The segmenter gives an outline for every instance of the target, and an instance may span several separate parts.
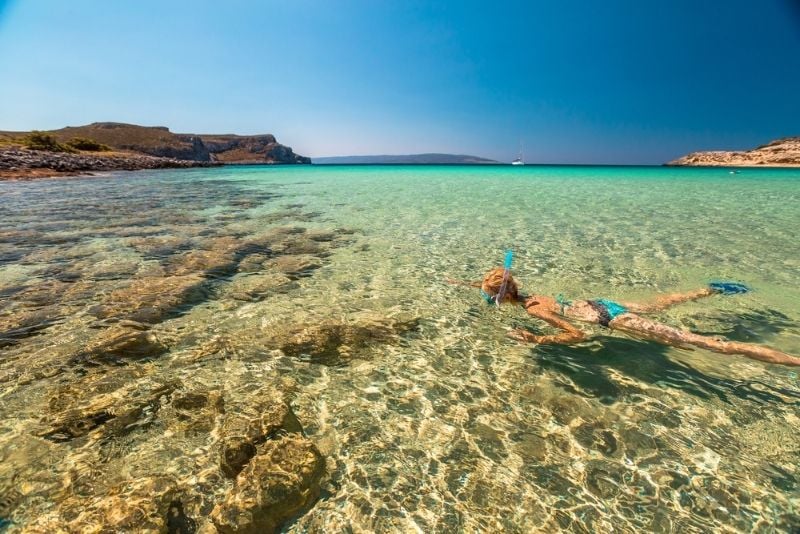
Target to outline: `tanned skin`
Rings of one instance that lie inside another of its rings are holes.
[[[785,353],[768,347],[726,340],[722,338],[705,336],[682,330],[644,317],[640,314],[664,310],[672,306],[718,294],[709,287],[693,291],[660,296],[652,303],[618,302],[629,310],[617,316],[608,323],[609,328],[621,331],[636,337],[653,340],[668,345],[678,347],[694,346],[723,354],[737,354],[756,360],[790,366],[800,366],[800,358]],[[600,324],[601,319],[599,311],[586,300],[575,300],[567,304],[560,303],[553,297],[535,294],[525,297],[518,294],[516,284],[512,278],[513,290],[503,298],[503,303],[523,304],[528,314],[562,331],[558,334],[548,335],[538,335],[521,328],[510,331],[509,336],[519,341],[540,344],[571,344],[587,339],[587,334],[574,325],[571,321]],[[490,296],[497,295],[497,280],[501,269],[495,269],[486,275],[484,281],[464,284],[480,288]],[[453,280],[447,280],[451,283],[460,283]]]
[[[654,304],[620,303],[631,311],[618,315],[607,324],[609,328],[622,331],[634,336],[649,339],[673,346],[680,347],[691,345],[724,354],[737,354],[761,361],[791,366],[800,366],[800,359],[777,350],[768,347],[705,336],[682,330],[644,317],[632,311],[641,313],[663,310],[673,305],[713,295],[713,291],[709,289],[702,289],[688,293],[668,295],[660,298]],[[532,295],[525,299],[523,304],[528,314],[564,331],[555,335],[536,335],[523,329],[517,329],[509,333],[510,337],[522,341],[543,344],[554,343],[569,344],[584,340],[587,336],[564,317],[587,323],[600,323],[599,313],[587,301],[577,300],[564,308],[564,316],[560,316],[561,306],[554,298],[540,295]]]

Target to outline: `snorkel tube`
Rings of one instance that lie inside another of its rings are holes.
[[[512,264],[513,258],[513,251],[509,249],[506,253],[504,263],[504,271],[503,276],[502,283],[499,290],[497,294],[494,298],[495,304],[499,307],[505,295],[507,288],[508,279],[510,275],[510,269]]]

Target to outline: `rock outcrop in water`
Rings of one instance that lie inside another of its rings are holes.
[[[800,166],[800,137],[788,137],[773,141],[767,144],[748,151],[713,151],[695,152],[672,161],[666,164],[672,166],[752,166],[785,167]]]
[[[324,462],[318,450],[311,442],[301,437],[286,436],[269,441],[259,447],[254,457],[238,477],[235,485],[222,502],[215,507],[210,517],[221,534],[255,534],[274,531],[284,522],[316,499],[320,491],[319,482],[324,472]]]
[[[280,390],[285,388],[253,387],[224,394],[219,391],[197,391],[174,382],[148,387],[139,386],[142,372],[126,368],[116,377],[92,375],[54,390],[41,436],[57,445],[72,442],[81,445],[125,440],[128,435],[145,432],[150,426],[163,428],[167,437],[208,436],[212,444],[209,455],[193,453],[196,470],[188,480],[173,473],[154,473],[113,485],[101,493],[86,485],[92,466],[75,461],[65,481],[69,496],[59,501],[57,508],[37,518],[30,527],[36,531],[60,532],[65,527],[70,531],[130,530],[141,529],[160,531],[178,519],[188,525],[202,524],[206,532],[215,532],[210,520],[197,516],[198,500],[204,496],[197,492],[226,484],[211,462],[218,455],[220,472],[235,482],[219,500],[210,516],[219,532],[273,532],[288,519],[300,512],[317,498],[325,468],[323,457],[314,444],[303,435],[303,430]],[[84,401],[87,391],[96,393]],[[122,378],[130,382],[119,387]]]
[[[96,154],[86,154],[62,153],[31,150],[15,147],[0,147],[0,178],[33,178],[41,176],[84,174],[88,171],[97,171],[142,170],[149,169],[207,167],[218,164],[208,161],[184,160],[171,157],[157,157],[150,155],[132,153]]]

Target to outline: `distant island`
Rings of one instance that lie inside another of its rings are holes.
[[[340,156],[338,157],[330,157],[312,158],[312,164],[431,164],[497,164],[498,162],[494,160],[468,155],[461,155],[434,153],[427,153],[423,154],[397,155]]]
[[[112,122],[100,122],[87,125],[47,131],[19,132],[0,131],[0,178],[21,179],[56,175],[85,173],[90,171],[129,170],[207,166],[230,164],[311,164],[310,158],[295,154],[290,147],[278,143],[274,135],[194,134],[173,133],[167,127],[157,126],[152,127]]]
[[[691,153],[665,164],[671,166],[757,166],[780,167],[793,167],[800,166],[800,137],[785,137],[748,151],[707,151]]]

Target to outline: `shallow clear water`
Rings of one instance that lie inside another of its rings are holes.
[[[327,459],[321,499],[284,528],[291,532],[342,531],[629,531],[788,530],[800,526],[799,446],[800,386],[794,369],[704,351],[669,348],[588,324],[591,340],[574,346],[523,346],[505,336],[513,326],[550,333],[521,310],[492,308],[481,301],[475,289],[447,284],[444,279],[475,280],[502,261],[504,249],[515,250],[514,272],[524,292],[631,300],[696,288],[714,279],[742,280],[756,289],[752,293],[679,305],[654,317],[676,326],[800,354],[800,170],[745,169],[734,176],[724,169],[609,167],[362,167],[252,167],[130,173],[101,177],[0,184],[0,483],[13,498],[4,512],[21,528],[58,508],[67,475],[91,481],[86,495],[97,496],[116,484],[164,471],[193,482],[190,511],[200,519],[231,484],[203,478],[207,459],[186,460],[213,445],[215,432],[176,434],[153,412],[123,432],[89,440],[52,438],[45,422],[72,384],[93,384],[97,375],[109,382],[97,390],[121,403],[169,379],[183,388],[222,391],[231,397],[256,385],[291,382],[291,405],[306,434]],[[152,357],[88,365],[77,355],[109,326],[96,306],[114,307],[132,282],[200,272],[199,294],[159,317],[152,328],[169,350]],[[265,348],[263,340],[277,330],[332,321],[371,325],[396,319],[415,324],[393,337],[346,348],[324,361]],[[241,266],[261,252],[237,245],[274,228],[332,233],[298,254],[317,262],[275,291],[264,290],[252,299],[236,298],[232,287],[274,276],[270,262],[246,270]],[[202,358],[210,342],[224,345],[225,357]],[[219,263],[211,255],[224,249],[237,251]],[[198,265],[186,259],[198,250],[205,252]]]

